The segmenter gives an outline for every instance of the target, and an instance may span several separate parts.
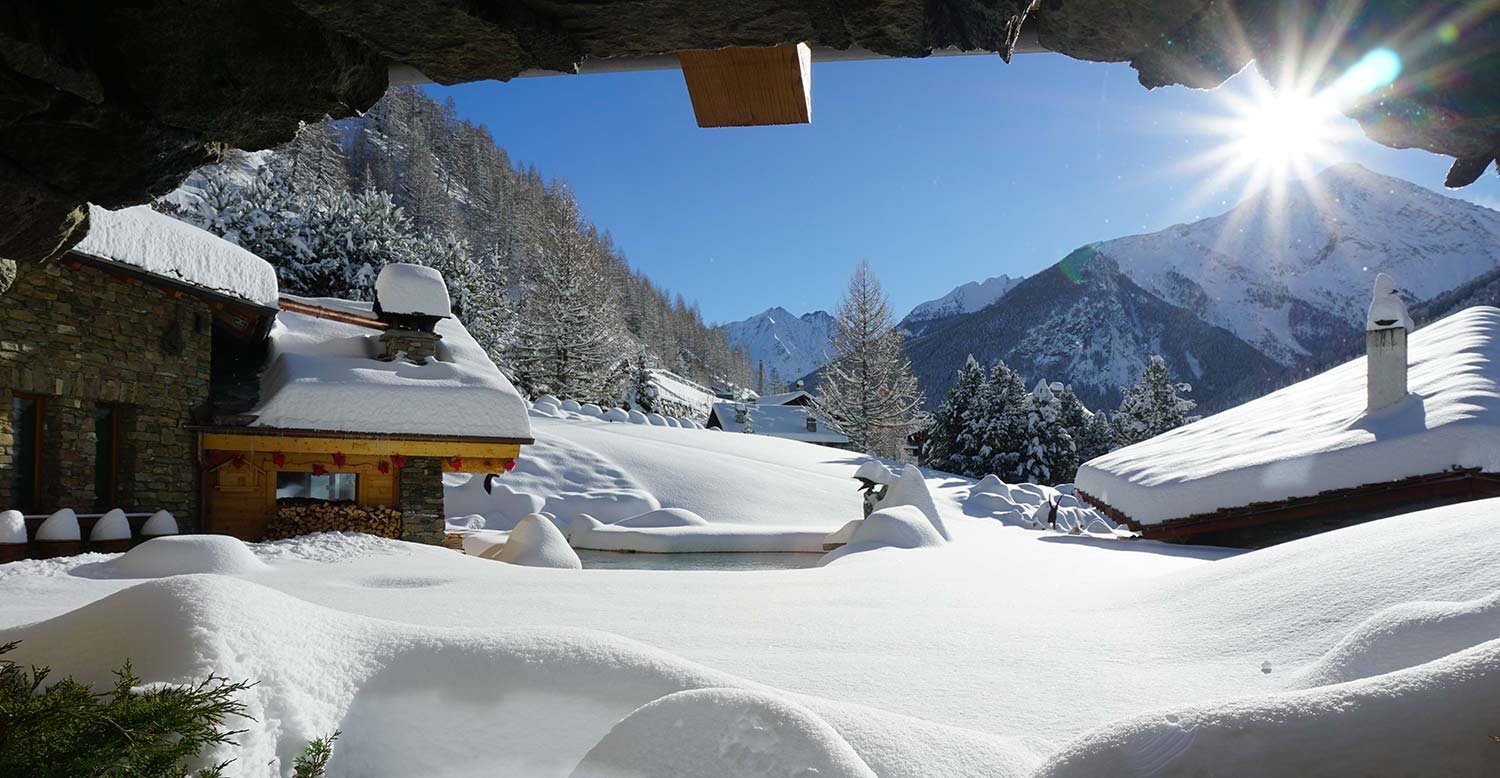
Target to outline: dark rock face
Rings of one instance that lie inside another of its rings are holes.
[[[800,41],[840,49],[857,46],[888,56],[921,57],[941,47],[994,51],[1008,57],[1027,24],[1042,46],[1080,59],[1131,62],[1144,85],[1214,86],[1255,58],[1275,72],[1283,58],[1306,48],[1295,39],[1337,27],[1342,30],[1322,79],[1326,84],[1374,46],[1389,46],[1408,59],[1390,95],[1350,110],[1375,140],[1396,147],[1417,147],[1459,158],[1449,183],[1469,184],[1496,158],[1500,138],[1500,15],[1477,13],[1465,2],[1366,2],[1342,21],[1325,0],[1041,0],[638,0],[634,2],[491,0],[166,0],[132,3],[80,0],[16,0],[0,13],[0,214],[0,258],[33,259],[56,255],[81,237],[79,206],[88,200],[110,207],[138,203],[176,184],[193,168],[216,158],[224,147],[263,148],[289,139],[299,123],[364,111],[385,91],[389,63],[408,64],[439,83],[510,78],[529,68],[570,71],[585,59],[643,56],[730,45],[763,46]],[[1455,21],[1454,34],[1434,44],[1434,30]]]

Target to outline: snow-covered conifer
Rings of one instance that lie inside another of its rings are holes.
[[[1159,355],[1151,355],[1140,379],[1131,387],[1124,390],[1124,397],[1114,420],[1120,443],[1127,445],[1154,437],[1184,424],[1196,421],[1198,417],[1189,415],[1197,403],[1180,395],[1192,390],[1190,384],[1174,382],[1168,372],[1164,358]]]

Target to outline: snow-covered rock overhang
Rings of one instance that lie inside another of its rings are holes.
[[[288,141],[302,121],[345,117],[370,108],[391,83],[391,70],[444,84],[515,77],[530,72],[586,73],[604,61],[632,70],[631,63],[684,51],[806,43],[814,52],[859,50],[887,57],[924,57],[945,50],[1010,53],[1030,46],[1089,61],[1130,63],[1146,87],[1176,84],[1213,88],[1254,59],[1269,73],[1284,72],[1309,50],[1327,54],[1327,64],[1311,78],[1320,86],[1331,83],[1374,48],[1398,54],[1402,70],[1380,99],[1348,109],[1374,139],[1389,146],[1421,148],[1457,158],[1448,183],[1465,186],[1484,172],[1500,147],[1500,17],[1494,9],[1443,1],[1357,4],[1334,24],[1322,3],[1260,3],[1207,0],[1143,3],[1133,0],[949,0],[843,4],[812,0],[528,4],[519,12],[488,3],[457,4],[440,0],[293,0],[268,6],[243,0],[210,4],[171,0],[141,6],[62,0],[28,11],[16,30],[0,35],[0,98],[14,108],[0,119],[0,136],[11,163],[0,168],[0,211],[12,217],[0,226],[0,257],[26,260],[60,255],[82,236],[87,200],[114,207],[139,203],[176,185],[191,169],[213,160],[223,148],[260,149]],[[1318,41],[1282,33],[1301,29]]]
[[[298,311],[283,310],[272,327],[266,365],[261,377],[259,404],[250,413],[256,417],[249,428],[288,431],[336,432],[414,438],[444,438],[518,444],[532,443],[527,407],[520,395],[456,318],[439,320],[435,330],[441,337],[437,358],[421,366],[402,359],[387,362],[377,359],[379,334],[370,303],[287,296]],[[332,311],[333,317],[302,311]]]
[[[1093,460],[1080,467],[1076,488],[1144,527],[1228,509],[1464,469],[1500,473],[1500,308],[1475,306],[1415,332],[1409,340],[1409,397],[1375,413],[1366,413],[1366,359],[1360,358],[1251,402]]]

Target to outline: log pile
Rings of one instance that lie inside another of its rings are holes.
[[[277,539],[319,532],[343,531],[364,533],[390,538],[400,538],[402,533],[401,515],[398,510],[383,506],[366,506],[349,503],[336,503],[321,501],[284,499],[279,501],[276,516],[269,522],[266,532],[266,539]]]

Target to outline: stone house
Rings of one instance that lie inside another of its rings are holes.
[[[0,298],[0,504],[34,514],[68,506],[82,513],[120,507],[135,511],[169,509],[186,532],[199,526],[195,459],[198,438],[185,424],[209,406],[216,342],[261,337],[275,314],[274,273],[259,258],[187,225],[167,224],[149,259],[136,235],[121,234],[113,214],[96,208],[92,234],[56,263],[19,263],[16,280]],[[215,283],[210,275],[194,275],[208,256],[249,272],[262,283],[238,290]]]
[[[119,507],[136,514],[169,509],[184,532],[218,532],[258,541],[289,503],[319,502],[325,519],[382,507],[405,539],[441,542],[443,472],[503,472],[531,439],[525,409],[518,394],[450,312],[441,276],[424,268],[392,265],[392,276],[417,280],[389,287],[385,312],[366,303],[280,296],[272,266],[222,239],[141,206],[114,212],[91,206],[89,235],[57,263],[21,265],[13,284],[0,295],[0,509],[17,507],[39,524],[41,515],[65,506],[86,515]]]

